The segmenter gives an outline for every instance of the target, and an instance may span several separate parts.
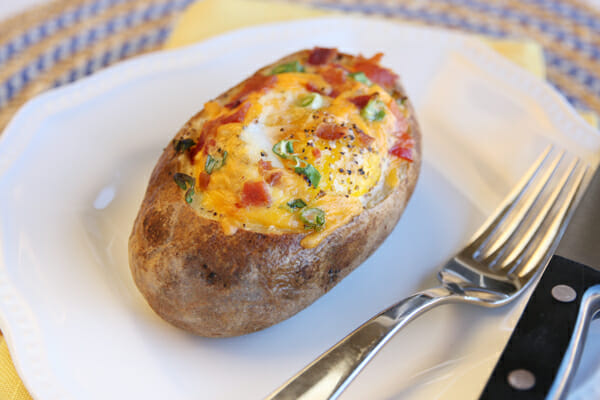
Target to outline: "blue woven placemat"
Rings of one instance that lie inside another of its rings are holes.
[[[30,98],[48,89],[69,83],[125,58],[159,49],[167,37],[177,16],[194,0],[57,0],[28,11],[9,20],[0,23],[0,130],[2,130],[19,107]],[[296,0],[299,2],[323,8],[372,14],[496,37],[527,38],[540,43],[544,49],[549,80],[576,108],[592,110],[600,114],[600,11],[578,1],[552,0],[324,0]]]

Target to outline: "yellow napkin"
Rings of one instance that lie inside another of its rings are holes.
[[[8,350],[4,336],[0,336],[0,399],[13,400],[30,400],[32,399],[18,375],[13,365],[11,357]]]
[[[326,12],[288,3],[250,0],[204,0],[192,4],[180,17],[165,45],[166,48],[174,48],[197,42],[230,30],[263,23],[284,21],[326,15]],[[541,47],[536,42],[526,41],[515,41],[483,39],[495,50],[541,78],[545,78],[545,65]],[[4,338],[0,336],[0,399],[15,400],[27,400],[31,399],[13,366]],[[581,113],[587,121],[597,127],[597,117],[591,113]]]
[[[331,14],[327,12],[288,3],[269,1],[245,0],[203,0],[193,4],[183,13],[166,43],[164,48],[174,48],[194,43],[231,30],[264,23],[285,21]],[[528,40],[483,39],[493,49],[544,80],[546,76],[545,63],[541,46],[535,42]],[[594,113],[580,111],[580,115],[593,126],[598,126],[598,119]]]

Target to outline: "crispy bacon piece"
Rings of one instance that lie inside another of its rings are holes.
[[[247,99],[251,93],[256,92],[265,92],[274,87],[277,81],[277,76],[275,75],[266,76],[262,75],[253,75],[252,77],[248,78],[241,89],[231,100],[225,107],[230,108],[234,108],[236,107]]]
[[[222,125],[230,123],[238,123],[243,122],[249,109],[252,105],[249,103],[245,103],[234,112],[233,113],[223,117],[222,121],[221,121],[220,125]]]
[[[269,171],[273,169],[271,161],[265,161],[261,159],[261,160],[258,161],[259,168],[259,172],[262,174],[264,174],[264,172]]]
[[[328,96],[333,97],[337,97],[338,93],[334,95],[335,90],[331,90],[333,89],[329,87],[319,87],[313,83],[311,82],[307,82],[309,83],[305,84],[305,88],[310,92]]]
[[[315,133],[317,137],[327,140],[335,140],[339,139],[343,137],[349,133],[349,129],[347,127],[343,127],[339,125],[331,123],[321,123],[318,127]]]
[[[413,162],[413,155],[414,139],[406,132],[399,137],[397,142],[393,145],[389,151],[389,153],[395,156]]]
[[[269,173],[268,173],[266,177],[265,178],[266,181],[269,185],[274,186],[278,184],[281,179],[282,175],[283,177],[283,172],[281,171],[273,171]]]
[[[389,89],[394,87],[399,76],[387,69],[378,65],[378,64],[383,54],[378,52],[374,57],[367,59],[360,57],[353,66],[354,70],[364,72],[370,80],[377,83],[383,87]]]
[[[255,181],[253,182],[245,182],[243,188],[242,192],[240,205],[243,207],[248,206],[267,206],[271,204],[271,198],[269,193],[267,184],[263,181]]]
[[[202,151],[207,143],[210,146],[216,144],[215,137],[219,126],[230,123],[238,123],[243,122],[251,105],[250,103],[245,103],[235,111],[228,115],[221,116],[215,119],[204,122],[203,126],[196,145],[190,149],[188,153],[192,164],[194,164],[195,156]]]
[[[400,110],[398,106],[394,100],[389,102],[388,106],[394,116],[396,120],[393,134],[397,135],[401,135],[405,133],[408,129],[408,122],[404,114]]]
[[[360,142],[366,147],[370,146],[375,140],[375,138],[367,134],[361,129],[354,125],[353,127],[356,135],[359,141]]]
[[[273,171],[273,167],[271,161],[258,160],[258,164],[259,168],[259,172],[264,178],[267,183],[272,186],[277,185],[281,178],[283,174],[281,171]]]
[[[348,98],[348,100],[357,106],[359,110],[363,109],[367,104],[373,97],[377,96],[377,92],[369,95],[363,95],[350,98]]]
[[[333,48],[327,48],[315,47],[311,52],[308,59],[308,63],[314,65],[319,65],[326,64],[332,61],[336,57],[338,53],[337,49]]]
[[[321,76],[325,79],[325,81],[334,86],[338,86],[342,85],[346,82],[347,78],[347,71],[346,71],[340,67],[334,66],[326,66],[321,68],[319,72]]]
[[[203,172],[200,173],[198,177],[198,187],[202,190],[206,190],[210,181],[211,176],[207,173],[203,171]]]
[[[396,144],[390,149],[389,153],[395,156],[412,162],[413,160],[413,153],[411,148],[405,148],[398,144]]]

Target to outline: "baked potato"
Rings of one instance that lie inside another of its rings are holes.
[[[370,58],[342,54],[335,49],[315,48],[297,52],[261,69],[242,82],[211,101],[185,124],[164,150],[153,171],[129,240],[129,262],[135,283],[155,312],[171,324],[198,335],[209,337],[235,336],[261,330],[296,314],[327,292],[361,263],[380,245],[396,224],[415,187],[421,163],[421,138],[414,111],[395,73],[380,65],[381,53]]]

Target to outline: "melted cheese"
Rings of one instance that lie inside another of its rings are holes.
[[[251,93],[245,101],[251,104],[243,121],[219,126],[216,132],[217,153],[210,156],[218,159],[227,150],[226,164],[211,173],[208,188],[197,195],[193,204],[205,217],[219,221],[225,234],[233,234],[239,229],[271,233],[307,233],[301,243],[305,248],[315,247],[332,232],[361,213],[372,197],[382,198],[376,192],[388,191],[399,183],[397,166],[390,169],[387,154],[392,140],[385,134],[390,131],[396,119],[388,109],[382,121],[367,121],[361,117],[360,111],[348,98],[377,92],[383,102],[394,101],[383,89],[376,85],[370,87],[351,81],[348,89],[335,98],[323,96],[323,105],[317,110],[299,106],[300,99],[310,93],[305,86],[310,82],[319,88],[328,86],[321,76],[313,73],[284,73],[278,75],[277,83],[267,91]],[[265,173],[259,165],[260,160],[271,163],[272,169],[266,173],[277,173],[280,177],[268,187],[271,204],[264,206],[244,206],[240,200],[245,182],[265,181]],[[280,157],[273,152],[273,146],[283,139],[292,141],[295,155],[319,171],[321,178],[317,188],[310,185],[305,177],[294,170],[298,162]],[[370,147],[361,144],[356,134],[335,140],[324,140],[313,134],[323,121],[357,128],[375,139]],[[299,216],[299,211],[291,210],[287,204],[294,199],[302,199],[308,207],[321,209],[325,215],[325,224],[318,229],[307,229]],[[230,114],[231,110],[212,100],[205,105],[206,121]],[[196,155],[194,170],[195,177],[204,171],[207,155],[202,152]]]

